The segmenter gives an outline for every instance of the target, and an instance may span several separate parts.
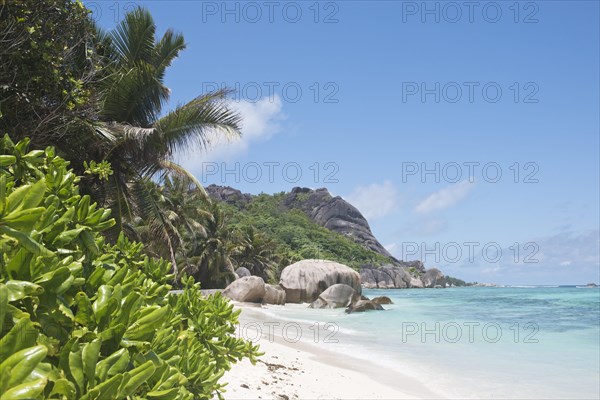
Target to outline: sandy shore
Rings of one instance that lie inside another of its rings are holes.
[[[259,334],[258,330],[253,330],[256,334],[254,342],[260,345],[261,351],[265,353],[254,366],[246,360],[233,366],[232,370],[225,374],[223,381],[230,382],[224,395],[225,399],[283,399],[287,400],[300,399],[437,399],[439,395],[428,390],[422,383],[411,377],[404,376],[367,361],[354,358],[346,354],[327,350],[312,343],[301,340],[295,343],[284,340],[280,333],[270,334],[266,332]],[[243,311],[240,317],[240,326],[247,330],[244,337],[255,337],[248,333],[248,324],[254,322],[264,322],[260,309],[249,307],[241,307]]]

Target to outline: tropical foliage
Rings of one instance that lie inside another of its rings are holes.
[[[173,161],[176,152],[204,149],[212,134],[239,135],[239,118],[224,102],[227,91],[204,94],[172,111],[163,110],[170,93],[164,82],[166,70],[185,47],[184,37],[169,30],[157,39],[155,23],[148,12],[140,8],[130,12],[113,32],[104,32],[94,25],[80,0],[15,0],[0,3],[0,131],[11,134],[0,139],[0,395],[2,399],[58,398],[63,399],[210,399],[224,391],[219,379],[232,363],[247,356],[254,363],[259,348],[235,336],[238,312],[219,294],[204,298],[195,280],[177,269],[176,263],[197,268],[196,277],[219,284],[233,278],[233,259],[241,247],[238,232],[230,232],[220,208],[210,202],[195,178]],[[178,296],[170,293],[174,280],[183,290]]]
[[[166,70],[185,47],[184,37],[169,30],[159,39],[155,38],[156,26],[149,12],[141,8],[137,8],[128,14],[116,29],[108,33],[98,32],[99,40],[103,46],[105,58],[109,60],[103,73],[106,77],[100,83],[100,120],[94,127],[103,134],[95,147],[97,152],[92,159],[109,161],[114,171],[107,184],[90,185],[94,193],[102,193],[104,187],[108,204],[118,211],[118,216],[127,221],[131,221],[134,215],[145,213],[162,222],[160,216],[152,210],[156,205],[148,191],[146,181],[150,178],[162,179],[167,174],[174,174],[196,181],[190,174],[174,162],[174,154],[179,151],[204,150],[211,133],[219,133],[234,136],[239,134],[239,116],[230,110],[224,101],[226,92],[220,91],[203,95],[161,116],[164,104],[169,100],[169,89],[163,84]]]
[[[249,270],[251,274],[262,277],[265,281],[269,280],[277,282],[279,277],[277,273],[281,266],[288,265],[290,260],[280,253],[278,244],[272,239],[259,231],[252,225],[246,225],[239,229],[238,234],[240,244],[236,252],[233,256],[237,267],[243,267]]]
[[[239,116],[228,107],[226,100],[227,91],[206,93],[170,111],[165,109],[170,93],[164,81],[168,68],[186,47],[183,36],[169,29],[159,36],[153,17],[142,7],[128,13],[113,31],[105,32],[95,26],[81,2],[72,0],[14,0],[0,4],[0,130],[18,139],[31,135],[30,148],[44,151],[50,145],[54,147],[57,155],[69,161],[78,180],[79,191],[86,201],[112,210],[115,225],[101,229],[106,243],[114,245],[121,234],[132,240],[144,242],[143,252],[146,256],[169,259],[176,286],[184,274],[191,275],[205,287],[222,287],[235,278],[234,269],[244,267],[267,280],[277,281],[282,267],[304,258],[324,258],[339,261],[354,267],[367,263],[385,263],[389,260],[356,244],[349,239],[316,225],[302,211],[281,209],[281,195],[258,197],[245,209],[212,202],[192,175],[174,162],[175,154],[205,149],[213,135],[238,136],[240,127]],[[76,238],[93,247],[88,230],[79,226]]]
[[[259,242],[264,242],[263,246],[256,246],[261,250],[253,250],[254,257],[250,264],[256,263],[259,269],[267,268],[268,273],[274,280],[278,280],[278,270],[295,261],[310,258],[334,260],[355,268],[365,264],[385,264],[391,262],[388,258],[365,248],[346,237],[320,226],[315,223],[302,211],[298,209],[289,209],[282,204],[286,194],[280,193],[273,195],[262,194],[257,196],[247,205],[242,208],[223,203],[221,207],[225,209],[231,221],[232,228],[243,232],[254,231],[259,232],[260,237]],[[248,266],[241,259],[240,265]]]
[[[92,45],[95,32],[87,11],[81,3],[68,0],[12,0],[0,2],[0,132],[9,132],[14,140],[32,136],[37,147],[42,149],[49,144],[57,144],[68,136],[77,139],[73,132],[82,130],[84,120],[93,118],[97,111],[97,106],[94,100],[95,93],[93,89],[100,65],[99,56]],[[72,140],[69,144],[75,148],[78,141]]]
[[[0,129],[19,139],[29,134],[32,147],[40,149],[52,144],[60,155],[69,161],[77,174],[84,176],[80,184],[82,193],[90,195],[98,204],[113,209],[116,227],[105,233],[114,241],[121,230],[131,237],[140,217],[155,237],[165,243],[172,265],[176,268],[176,252],[180,239],[160,209],[154,183],[163,183],[168,176],[178,176],[199,185],[195,178],[174,161],[175,153],[204,150],[213,135],[222,135],[234,137],[240,135],[240,117],[225,103],[227,90],[203,94],[171,111],[163,110],[171,92],[164,84],[165,72],[186,46],[183,36],[169,29],[157,39],[155,22],[147,10],[139,7],[126,14],[124,20],[112,31],[106,33],[92,23],[80,1],[64,0],[41,0],[34,2],[16,0],[0,6],[0,40],[2,44],[0,68]],[[91,168],[110,164],[112,171],[109,175],[86,174]]]
[[[14,144],[6,135],[0,142],[0,333],[0,398],[5,399],[30,399],[45,398],[68,399],[195,399],[210,398],[224,390],[218,380],[234,361],[246,356],[255,361],[258,348],[234,336],[237,313],[219,294],[204,299],[193,279],[182,277],[184,289],[182,295],[169,295],[170,263],[143,255],[141,243],[130,242],[122,234],[114,245],[107,244],[100,233],[115,224],[109,211],[98,207],[88,196],[79,194],[77,185],[80,178],[67,168],[68,162],[57,156],[52,148],[29,151],[27,139]]]

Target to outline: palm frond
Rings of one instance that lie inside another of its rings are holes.
[[[229,138],[241,136],[241,116],[224,102],[227,91],[223,90],[203,95],[176,109],[157,121],[154,125],[157,131],[158,141],[166,151],[165,157],[172,156],[176,151],[188,152],[195,149],[206,150],[210,144],[210,133],[223,134]]]
[[[94,124],[94,130],[98,137],[98,142],[103,143],[113,143],[116,141],[116,137],[114,133],[116,129],[116,124],[110,123],[99,122]]]
[[[156,55],[153,64],[159,73],[163,73],[171,64],[173,60],[177,57],[180,51],[184,50],[186,46],[183,35],[175,33],[170,29],[165,32],[165,33],[161,39],[156,45],[155,51]]]
[[[119,57],[119,63],[122,65],[127,65],[131,67],[141,62],[151,63],[154,55],[154,46],[156,26],[150,13],[145,9],[138,7],[127,13],[123,21],[112,31],[111,36],[112,41]]]
[[[177,245],[183,241],[177,228],[171,222],[167,214],[162,208],[157,198],[157,193],[152,189],[156,189],[156,184],[140,176],[132,185],[132,191],[135,196],[138,214],[146,221],[150,232],[154,238],[153,242],[158,242],[158,239],[162,239],[167,247],[173,268],[176,274],[178,273],[177,264],[175,254]]]
[[[183,180],[189,183],[193,184],[200,194],[203,201],[210,203],[211,201],[210,197],[204,188],[201,182],[189,171],[182,166],[172,161],[168,160],[160,160],[160,166],[165,170]]]
[[[139,64],[128,69],[118,70],[101,83],[105,86],[105,92],[102,113],[106,120],[140,126],[147,127],[158,117],[163,105],[168,100],[169,91],[156,76],[155,69],[151,64]]]
[[[148,144],[154,134],[154,128],[146,128],[138,127],[127,124],[111,123],[111,129],[116,139],[111,143],[111,147],[105,152],[105,158],[113,162],[118,158],[129,164],[134,165],[136,170],[144,167],[149,159],[151,160],[152,154],[145,153],[150,147]]]

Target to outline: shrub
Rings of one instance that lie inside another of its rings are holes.
[[[392,262],[389,258],[364,247],[354,241],[350,238],[321,226],[311,220],[309,216],[301,210],[296,208],[290,209],[283,204],[285,192],[273,195],[262,194],[253,198],[251,202],[242,210],[234,206],[224,203],[219,203],[228,215],[232,228],[243,230],[252,227],[274,243],[274,253],[278,255],[280,260],[293,261],[309,258],[326,259],[342,263],[356,269],[365,264],[372,264],[383,265]],[[280,263],[266,273],[273,276],[276,281],[280,280],[278,274],[280,269],[288,265]]]
[[[3,42],[0,51],[0,131],[8,131],[14,137],[33,136],[37,146],[53,141],[62,145],[65,131],[82,119],[86,119],[98,113],[95,106],[92,83],[100,78],[97,74],[101,69],[100,56],[96,50],[95,31],[88,11],[80,1],[66,0],[11,0],[0,3],[0,36]],[[74,150],[75,144],[71,141],[68,147]]]
[[[0,326],[0,399],[42,398],[71,399],[202,399],[220,395],[224,388],[219,380],[232,363],[247,356],[254,363],[259,347],[234,336],[238,312],[219,293],[203,299],[198,286],[191,278],[183,278],[184,291],[181,295],[169,294],[170,264],[164,260],[150,258],[142,254],[142,244],[128,241],[122,234],[114,245],[107,244],[100,233],[114,224],[109,211],[90,203],[89,196],[79,196],[77,184],[80,179],[68,169],[68,162],[54,154],[53,148],[28,152],[28,139],[15,144],[6,135],[0,142]]]

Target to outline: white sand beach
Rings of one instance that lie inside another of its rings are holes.
[[[400,375],[395,371],[390,371],[385,368],[364,360],[358,359],[346,354],[328,350],[309,342],[301,341],[294,343],[287,341],[279,334],[270,335],[265,331],[255,342],[259,344],[264,354],[254,366],[247,359],[233,366],[232,370],[225,374],[223,380],[230,383],[224,396],[227,400],[242,399],[400,399],[433,399],[440,398],[439,394],[434,393],[414,378]],[[248,329],[249,323],[262,321],[261,311],[255,307],[242,307],[240,318],[240,325]]]

